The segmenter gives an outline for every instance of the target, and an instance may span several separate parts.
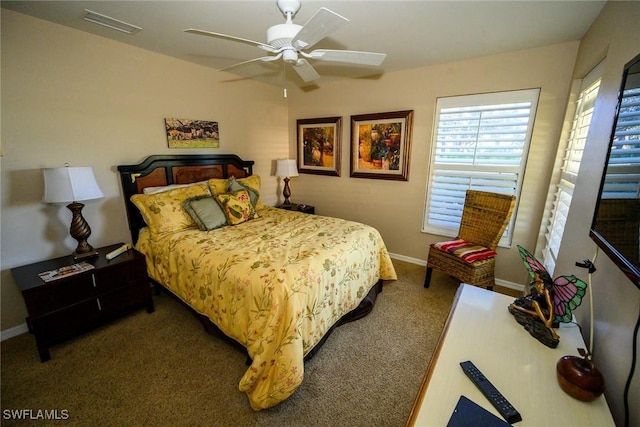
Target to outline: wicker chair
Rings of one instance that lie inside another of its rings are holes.
[[[433,268],[445,272],[463,282],[478,286],[484,286],[491,291],[495,283],[494,271],[495,263],[495,251],[498,243],[509,221],[514,208],[515,196],[472,190],[467,190],[458,237],[455,242],[439,242],[430,245],[427,263],[427,269],[424,287],[429,288]],[[467,250],[463,248],[453,253],[453,246],[464,244]]]

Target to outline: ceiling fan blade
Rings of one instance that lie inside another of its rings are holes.
[[[310,82],[318,79],[320,76],[309,62],[304,59],[299,59],[296,64],[292,64],[292,67],[305,82]]]
[[[274,48],[269,45],[259,42],[230,35],[191,28],[183,30],[183,31],[188,33],[207,36],[225,39],[240,42],[257,46],[262,49],[268,52],[273,52]]]
[[[281,58],[283,54],[279,54],[275,56],[269,56],[256,58],[238,63],[228,66],[218,70],[219,71],[225,71],[233,68],[251,63],[260,61],[265,62],[269,62],[277,60]]]
[[[349,20],[334,12],[328,9],[321,7],[298,32],[291,42],[292,46],[298,49],[305,49],[315,44],[337,29],[349,22]]]
[[[300,52],[303,56],[313,59],[357,64],[378,66],[383,62],[386,57],[386,54],[380,53],[356,51],[341,50],[317,49],[307,54]]]

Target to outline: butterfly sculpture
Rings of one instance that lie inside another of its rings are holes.
[[[553,329],[553,323],[567,323],[572,321],[572,310],[579,306],[586,291],[587,284],[573,275],[560,276],[553,280],[545,267],[530,252],[518,245],[520,255],[531,277],[531,285],[530,294],[524,297],[516,299],[509,307],[509,311],[513,314],[517,321],[524,326],[527,331],[545,345],[555,348],[560,339]]]
[[[535,279],[536,273],[545,284],[549,283],[553,291],[553,309],[555,316],[555,321],[563,323],[571,322],[572,318],[572,311],[579,306],[586,292],[587,284],[583,281],[573,275],[563,276],[558,276],[556,279],[552,280],[550,275],[540,261],[537,260],[534,256],[521,246],[517,246],[525,266],[529,272],[532,279]]]

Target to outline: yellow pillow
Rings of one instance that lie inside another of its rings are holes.
[[[231,193],[218,194],[214,196],[225,214],[227,221],[230,225],[237,225],[244,222],[258,217],[249,196],[249,192],[246,190],[242,190]]]
[[[226,179],[212,178],[207,181],[207,183],[212,194],[213,195],[221,194],[226,192],[227,181],[229,181]]]
[[[137,194],[132,196],[131,200],[140,211],[152,234],[156,234],[176,231],[192,227],[196,225],[192,218],[183,207],[184,200],[196,197],[210,195],[209,189],[206,184],[200,184],[187,187],[179,188],[159,193],[151,194]]]

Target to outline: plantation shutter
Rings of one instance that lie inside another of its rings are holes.
[[[525,90],[444,98],[437,99],[436,117],[430,164],[430,169],[423,226],[423,231],[448,236],[455,236],[459,228],[467,188],[519,196],[523,173],[529,146],[540,89]],[[508,226],[501,244],[510,244],[512,227]]]
[[[553,274],[564,232],[583,153],[600,84],[601,66],[597,66],[583,81],[568,137],[564,142],[564,153],[561,164],[559,181],[553,186],[555,194],[550,217],[546,218],[545,242],[542,252],[542,261],[549,272]]]

